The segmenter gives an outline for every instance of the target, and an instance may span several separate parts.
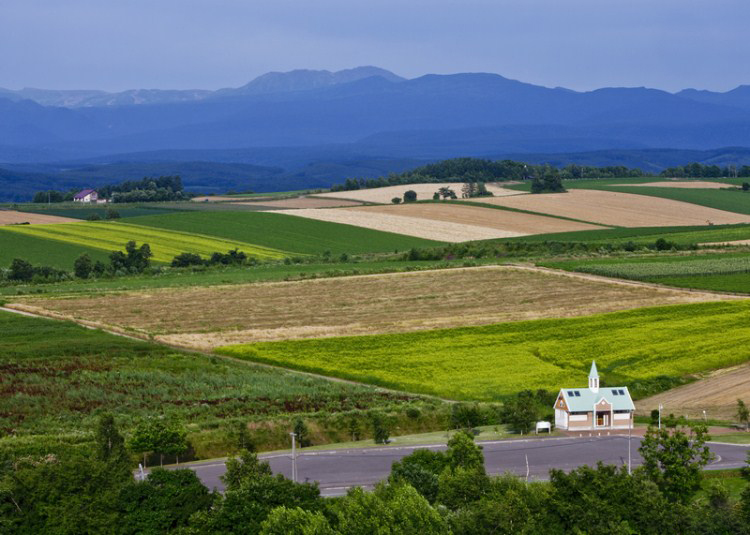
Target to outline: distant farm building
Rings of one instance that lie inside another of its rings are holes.
[[[84,189],[76,194],[73,198],[74,202],[91,203],[96,203],[98,200],[98,195],[96,191],[92,189]]]
[[[627,429],[632,426],[635,407],[627,387],[599,387],[599,377],[595,362],[592,362],[588,383],[588,388],[565,388],[561,389],[554,406],[555,410],[555,424],[558,429],[573,431],[581,431]]]

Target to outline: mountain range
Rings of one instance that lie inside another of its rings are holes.
[[[81,171],[82,184],[110,178],[117,172],[133,173],[118,178],[132,178],[178,168],[202,169],[205,176],[191,187],[217,192],[231,183],[238,189],[273,189],[290,181],[300,187],[329,185],[347,176],[365,176],[403,169],[407,165],[456,156],[496,157],[510,154],[530,160],[539,155],[562,161],[568,153],[599,154],[605,161],[607,151],[631,151],[632,156],[650,150],[711,151],[725,147],[750,147],[750,85],[722,93],[690,89],[674,93],[648,88],[606,88],[584,92],[528,84],[489,73],[431,74],[408,80],[378,67],[360,67],[336,72],[308,70],[267,73],[238,88],[207,90],[135,90],[113,93],[91,90],[0,89],[0,168],[0,187],[9,180],[24,183],[23,173],[50,179],[82,169],[100,169],[98,176]],[[628,160],[643,167],[654,167],[653,161],[634,157]],[[741,149],[724,153],[744,154]]]

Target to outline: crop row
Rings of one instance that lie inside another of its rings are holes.
[[[566,386],[585,386],[588,367],[595,359],[606,384],[625,383],[662,376],[675,377],[737,364],[750,360],[750,302],[722,302],[652,308],[569,319],[537,320],[477,327],[370,336],[332,338],[225,346],[217,351],[232,356],[453,399],[497,400],[524,389],[556,389]]]
[[[277,259],[286,256],[284,252],[239,241],[225,239],[206,235],[159,229],[119,222],[83,222],[46,225],[28,225],[8,226],[5,230],[32,236],[104,250],[121,250],[126,242],[133,240],[139,243],[149,243],[153,254],[153,260],[157,262],[168,262],[176,255],[186,252],[208,255],[214,252],[224,252],[236,248],[251,256],[263,259]]]
[[[688,261],[665,262],[661,261],[648,261],[636,263],[628,262],[619,263],[579,264],[571,268],[576,271],[607,276],[640,280],[662,277],[709,275],[729,274],[750,272],[750,256],[715,259],[699,259]]]

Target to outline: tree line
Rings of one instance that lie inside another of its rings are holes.
[[[180,176],[146,177],[140,180],[128,180],[117,184],[107,185],[97,189],[98,197],[115,203],[156,202],[177,201],[190,199],[191,195],[184,191],[184,187]],[[74,195],[79,191],[75,189],[66,192],[53,190],[40,191],[35,193],[32,202],[37,203],[56,203],[73,201]]]
[[[482,447],[475,443],[470,432],[454,432],[445,451],[419,449],[393,464],[389,477],[370,492],[354,487],[344,497],[323,499],[316,483],[292,481],[272,471],[255,453],[246,450],[226,463],[226,473],[221,477],[226,492],[210,492],[192,470],[153,469],[142,481],[134,478],[126,446],[136,439],[124,439],[111,416],[103,414],[96,429],[96,447],[93,454],[0,459],[0,530],[4,533],[91,533],[134,534],[138,533],[354,535],[378,533],[436,535],[524,533],[651,534],[750,533],[750,486],[746,487],[739,500],[734,500],[718,477],[705,486],[703,469],[713,457],[706,444],[709,437],[704,426],[649,428],[639,449],[644,465],[635,469],[610,465],[583,466],[567,472],[551,469],[548,482],[529,482],[514,475],[490,476],[486,471]],[[169,441],[165,430],[154,432],[155,440]],[[750,478],[750,455],[745,477]]]

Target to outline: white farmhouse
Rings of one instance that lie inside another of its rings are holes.
[[[570,431],[581,431],[623,429],[629,429],[633,424],[633,416],[635,407],[627,387],[604,387],[600,388],[599,377],[595,362],[592,362],[588,383],[588,388],[565,388],[561,389],[554,406],[555,410],[555,422],[556,428]]]

